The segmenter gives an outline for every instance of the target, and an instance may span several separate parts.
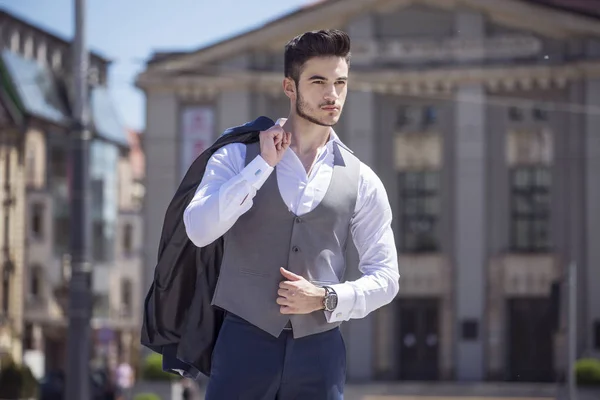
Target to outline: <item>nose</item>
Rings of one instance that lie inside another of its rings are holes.
[[[329,101],[336,100],[339,96],[337,92],[337,89],[335,85],[328,85],[325,92],[324,97],[324,99]]]

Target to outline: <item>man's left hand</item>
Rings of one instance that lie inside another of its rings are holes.
[[[326,292],[324,288],[318,287],[308,281],[304,278],[289,271],[284,268],[280,268],[281,273],[287,280],[281,282],[279,286],[277,302],[280,306],[280,312],[283,314],[308,314],[315,311],[324,309],[323,302]]]

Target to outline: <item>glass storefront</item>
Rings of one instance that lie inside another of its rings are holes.
[[[92,205],[93,259],[98,262],[111,262],[114,258],[117,216],[118,210],[118,169],[119,148],[113,144],[98,140],[94,140],[91,146],[90,165]]]
[[[92,233],[92,249],[93,261],[105,263],[114,260],[114,253],[118,207],[117,178],[117,170],[119,154],[119,149],[116,145],[97,139],[91,143],[90,154],[91,198]],[[52,142],[49,156],[50,160],[49,181],[52,189],[54,209],[54,244],[55,254],[59,257],[69,252],[69,239],[70,224],[69,211],[70,207],[69,198],[69,153],[68,140]]]

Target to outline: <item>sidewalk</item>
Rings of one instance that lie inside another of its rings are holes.
[[[448,382],[388,382],[360,385],[347,385],[348,398],[364,400],[375,400],[400,399],[405,400],[418,398],[423,400],[438,399],[458,399],[468,397],[473,399],[482,398],[498,400],[503,399],[542,399],[546,400],[555,399],[559,387],[555,384],[529,384],[494,382],[470,383]]]
[[[507,383],[503,382],[477,383],[435,382],[428,383],[418,382],[391,382],[387,383],[377,383],[361,385],[353,384],[346,385],[345,400],[457,400],[461,399],[480,400],[568,400],[568,393],[565,387],[558,384]],[[586,389],[579,389],[578,400],[600,400],[600,389]]]
[[[566,388],[557,384],[503,383],[505,382],[479,383],[433,382],[428,383],[420,382],[377,382],[379,383],[356,384],[346,384],[344,400],[475,400],[569,400]],[[600,388],[596,389],[579,389],[577,400],[600,400]],[[204,399],[203,392],[200,399]]]

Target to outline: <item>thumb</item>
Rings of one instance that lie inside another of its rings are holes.
[[[290,271],[286,270],[285,268],[281,267],[280,270],[283,276],[290,280],[295,281],[301,280],[304,279],[300,276],[295,274]]]

